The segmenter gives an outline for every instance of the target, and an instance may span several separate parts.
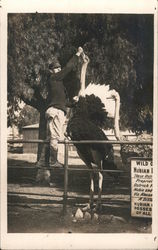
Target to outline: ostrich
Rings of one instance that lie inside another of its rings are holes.
[[[105,134],[102,129],[107,121],[107,117],[111,117],[115,118],[114,122],[115,134],[117,139],[119,139],[119,128],[118,124],[119,116],[119,94],[114,90],[109,90],[109,86],[101,85],[89,84],[85,89],[85,76],[87,65],[89,61],[87,56],[84,56],[84,62],[81,71],[81,89],[79,93],[79,96],[74,98],[75,102],[72,108],[70,118],[68,122],[67,129],[67,135],[73,140],[109,140]],[[78,154],[83,161],[89,169],[93,169],[95,171],[90,173],[90,197],[89,204],[86,209],[94,209],[94,173],[97,168],[98,172],[98,178],[99,182],[98,189],[98,198],[95,210],[99,210],[101,207],[101,198],[103,179],[103,174],[101,173],[103,169],[116,170],[117,166],[115,165],[114,160],[113,148],[111,144],[101,144],[90,143],[86,144],[75,144]],[[110,98],[115,98],[115,107],[110,105]],[[115,174],[113,178],[118,178]]]
[[[106,121],[107,117],[107,113],[103,108],[103,104],[97,96],[91,95],[90,96],[86,95],[85,97],[80,97],[78,102],[74,106],[72,109],[72,114],[70,119],[68,123],[67,130],[68,136],[73,140],[108,140],[107,136],[104,133],[101,128]],[[101,196],[102,190],[103,176],[101,172],[104,169],[109,169],[116,170],[117,168],[114,162],[113,149],[112,144],[97,144],[90,143],[86,144],[75,144],[79,156],[84,162],[88,168],[93,170],[98,169],[99,185],[97,206],[96,207],[98,210],[101,206]],[[91,182],[90,187],[90,203],[89,207],[92,208],[93,206],[94,181],[94,172],[91,172],[90,177]]]

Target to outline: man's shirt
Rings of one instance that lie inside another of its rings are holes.
[[[59,109],[63,110],[66,114],[67,95],[68,95],[70,102],[74,96],[77,95],[80,88],[80,76],[77,71],[78,71],[79,56],[75,55],[74,55],[60,72],[56,73],[49,73],[48,80],[48,108],[52,106]]]

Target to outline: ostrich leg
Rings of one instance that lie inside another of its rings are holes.
[[[93,157],[93,161],[99,170],[102,170],[102,156],[99,152],[95,150],[91,150],[92,155]],[[98,198],[96,206],[96,209],[94,210],[100,210],[101,206],[101,198],[102,190],[103,176],[101,172],[98,173],[99,181],[99,187],[98,194]],[[94,173],[93,174],[94,176]]]
[[[94,174],[92,171],[90,174],[90,198],[89,202],[86,206],[82,208],[82,211],[87,211],[91,210],[92,205],[93,207],[93,201],[94,203],[93,199],[94,191],[94,178],[93,180],[94,176]],[[92,169],[92,166],[90,162],[88,161],[87,160],[84,156],[83,153],[82,155],[78,149],[77,152],[79,156],[83,161],[89,169]]]
[[[100,210],[101,208],[101,198],[102,190],[103,178],[103,174],[102,176],[101,172],[98,173],[99,177],[99,181],[98,194],[98,198],[96,208],[96,210]]]
[[[90,186],[90,198],[89,205],[90,203],[90,208],[93,208],[94,198],[93,200],[94,192],[94,173],[90,173],[90,183],[91,181]]]

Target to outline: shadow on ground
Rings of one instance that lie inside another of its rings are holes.
[[[103,192],[102,201],[102,208],[98,215],[98,220],[88,219],[75,220],[74,216],[78,208],[82,209],[89,202],[89,186],[90,182],[89,177],[89,173],[80,171],[69,171],[69,178],[67,208],[67,213],[63,217],[63,197],[64,177],[64,173],[63,169],[59,169],[52,171],[51,175],[53,186],[51,187],[42,187],[36,185],[34,181],[37,171],[34,167],[34,163],[29,163],[25,161],[18,161],[13,159],[8,161],[8,232],[11,233],[151,233],[151,219],[133,218],[130,214],[130,177],[128,173],[120,174],[119,183],[114,183],[113,177],[106,174],[104,174]],[[97,175],[95,178],[95,182],[97,182]],[[96,194],[97,192],[97,185],[96,187]]]

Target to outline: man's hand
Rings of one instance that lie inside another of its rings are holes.
[[[80,90],[77,96],[74,96],[73,99],[74,102],[78,102],[79,100],[79,98],[80,96],[85,97],[85,93],[84,90]]]
[[[81,47],[79,47],[77,52],[76,55],[79,56],[83,53],[83,48]]]
[[[73,99],[74,102],[78,102],[79,98],[79,96],[74,96]]]

